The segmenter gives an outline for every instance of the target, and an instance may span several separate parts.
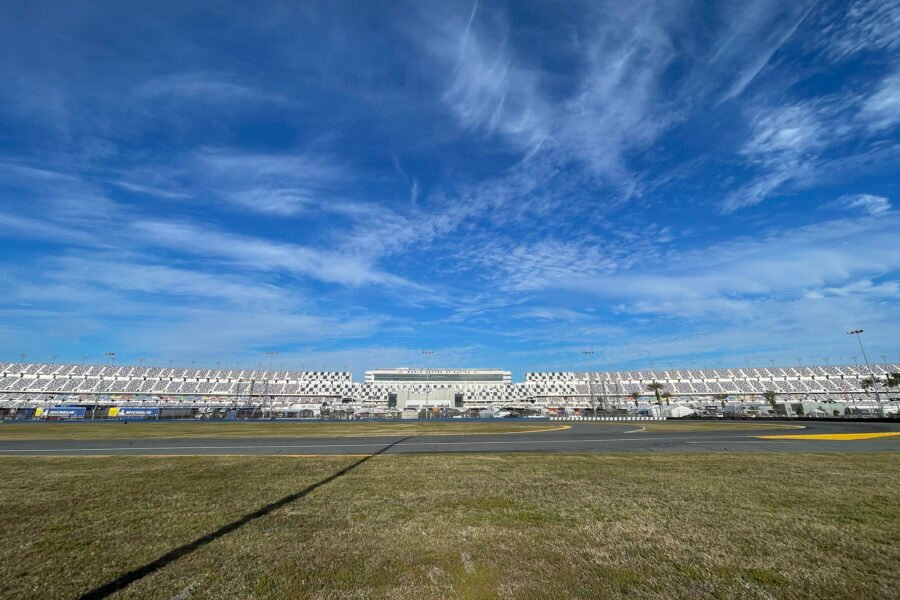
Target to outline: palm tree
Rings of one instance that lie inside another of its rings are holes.
[[[641,395],[639,391],[633,391],[630,395],[634,401],[637,408],[639,405],[639,399]]]
[[[667,407],[669,404],[670,406],[670,399],[672,398],[672,394],[670,392],[666,391],[661,394],[661,398],[665,399]]]
[[[772,390],[768,390],[763,393],[764,399],[769,402],[772,408],[773,412],[777,415],[777,407],[776,403],[777,397],[777,393]]]
[[[665,385],[655,381],[647,385],[647,388],[652,391],[653,391],[656,399],[656,403],[659,405],[662,405],[660,389],[661,391]]]
[[[881,381],[874,376],[870,376],[860,380],[860,384],[863,389],[867,392]]]
[[[900,387],[900,373],[888,373],[885,377],[884,386],[890,390],[891,390],[895,387]]]
[[[728,395],[729,394],[716,394],[715,393],[714,398],[720,401],[721,405],[724,409]]]

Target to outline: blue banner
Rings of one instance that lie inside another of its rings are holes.
[[[138,419],[157,418],[159,414],[159,407],[119,407],[117,415],[118,419]]]
[[[86,409],[85,407],[64,407],[58,406],[47,409],[44,415],[49,418],[49,417],[73,419],[83,419],[85,415]]]

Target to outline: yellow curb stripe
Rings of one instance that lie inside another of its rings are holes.
[[[754,436],[761,439],[781,439],[804,440],[850,441],[855,440],[862,440],[900,436],[900,432],[874,432],[872,433],[856,433],[834,434],[817,434],[795,435],[776,435]]]
[[[425,437],[433,435],[440,436],[482,435],[504,435],[530,433],[536,433],[571,429],[572,425],[561,425],[563,426],[550,427],[535,429],[530,429],[519,431],[495,432],[484,432],[462,433],[450,433],[428,434],[429,433],[417,434],[421,437]]]

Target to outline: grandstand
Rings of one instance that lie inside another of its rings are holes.
[[[757,367],[714,369],[648,370],[607,372],[527,372],[524,382],[512,382],[511,372],[493,369],[383,369],[367,371],[363,382],[354,382],[351,373],[343,371],[285,371],[33,363],[0,363],[0,408],[70,403],[114,405],[268,406],[274,410],[313,410],[325,403],[373,408],[444,407],[456,409],[483,409],[491,407],[520,406],[547,409],[552,408],[630,410],[656,401],[649,384],[659,383],[668,404],[696,406],[731,405],[760,401],[763,392],[774,391],[782,402],[815,402],[871,405],[876,400],[897,402],[900,390],[886,387],[886,375],[900,372],[899,364],[881,364],[870,367],[879,383],[866,389],[863,384],[871,375],[866,367],[843,365],[796,367]]]

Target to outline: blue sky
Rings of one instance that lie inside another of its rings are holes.
[[[275,366],[361,370],[381,366],[424,366],[423,348],[435,351],[430,366],[530,369],[697,367],[778,363],[850,362],[860,353],[845,329],[862,326],[871,359],[900,361],[900,215],[900,3],[894,1],[706,3],[629,2],[165,3],[6,3],[0,29],[0,278],[0,360],[100,360],[108,350],[127,362],[257,366],[276,350]]]

